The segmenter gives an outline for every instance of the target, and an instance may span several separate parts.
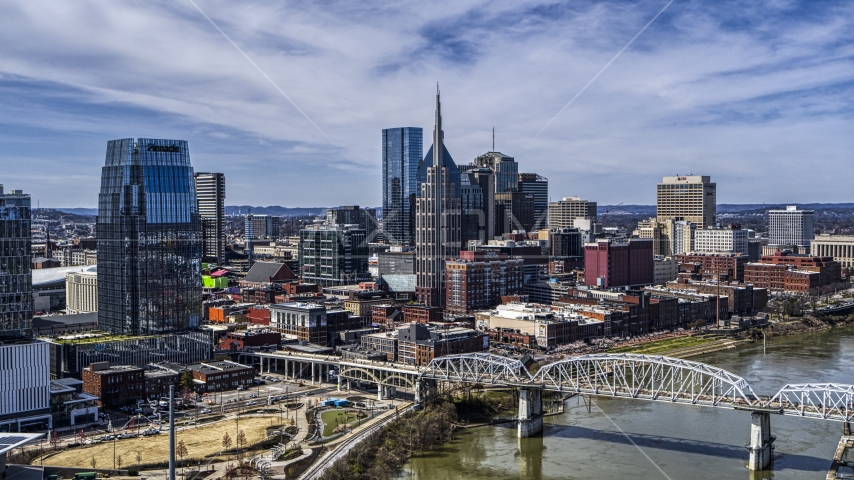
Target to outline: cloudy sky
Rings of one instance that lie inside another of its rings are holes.
[[[717,182],[719,203],[851,202],[854,171],[854,2],[796,1],[619,0],[606,2],[517,0],[482,2],[335,1],[229,2],[219,0],[125,1],[5,0],[0,7],[0,183],[31,193],[44,206],[95,207],[107,140],[130,137],[188,139],[195,170],[226,173],[228,204],[316,206],[381,204],[381,128],[420,125],[430,137],[436,81],[441,84],[446,145],[458,163],[465,163],[491,148],[491,128],[496,129],[496,149],[517,159],[521,170],[548,176],[552,198],[576,195],[603,203],[654,204],[655,185],[664,174],[708,174]],[[667,8],[600,75],[596,76],[667,4]]]

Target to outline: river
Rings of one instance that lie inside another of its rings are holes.
[[[771,472],[752,473],[746,469],[748,454],[746,447],[750,429],[750,412],[680,405],[630,399],[594,398],[589,412],[581,397],[567,400],[564,414],[546,417],[543,437],[517,439],[515,425],[482,427],[459,431],[452,441],[422,453],[405,465],[399,477],[421,480],[510,479],[735,479],[824,479],[842,432],[842,423],[771,415],[771,434],[777,436]],[[768,339],[765,353],[761,342],[731,350],[703,355],[690,359],[721,367],[746,379],[758,395],[771,395],[788,383],[854,383],[854,326],[819,333]]]

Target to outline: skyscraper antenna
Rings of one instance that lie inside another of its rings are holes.
[[[492,131],[492,151],[495,152],[495,129],[493,126]]]

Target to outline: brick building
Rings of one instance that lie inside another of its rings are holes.
[[[385,326],[387,330],[392,329],[394,325],[402,322],[403,318],[402,307],[396,305],[386,304],[372,305],[372,324],[380,326]]]
[[[402,308],[403,316],[403,323],[419,323],[424,324],[437,322],[441,322],[444,320],[442,307],[431,307],[420,305],[413,305],[411,306],[405,306]]]
[[[665,284],[668,288],[680,290],[694,291],[698,293],[713,295],[719,293],[728,297],[728,301],[729,313],[736,315],[752,315],[761,311],[766,307],[768,300],[768,291],[764,288],[756,287],[752,284],[738,284],[732,285],[723,283],[719,286],[713,282],[699,282],[682,279]]]
[[[229,361],[218,361],[216,362],[206,362],[187,366],[187,369],[192,373],[194,389],[197,393],[216,392],[235,389],[240,386],[250,386],[255,376],[255,371],[253,367]]]
[[[499,304],[502,296],[513,296],[522,293],[524,260],[520,259],[509,259],[505,256],[489,255],[482,251],[461,251],[458,260],[446,262],[445,272],[446,300],[446,312],[453,315],[464,315],[476,310]]]
[[[785,252],[778,252],[773,255],[762,256],[758,263],[750,263],[745,266],[745,281],[760,287],[778,291],[801,292],[810,292],[841,281],[841,264],[830,257],[820,257],[792,254]]]
[[[488,335],[475,330],[464,328],[431,328],[422,324],[415,323],[406,328],[398,329],[398,361],[408,364],[422,366],[429,364],[436,357],[448,355],[488,351],[489,347]]]
[[[122,365],[110,365],[109,361],[91,363],[88,367],[84,367],[81,372],[81,378],[83,382],[83,391],[100,398],[99,405],[108,408],[114,408],[130,404],[145,398],[145,382],[144,371],[141,367]]]
[[[717,279],[729,281],[744,281],[744,269],[749,260],[749,256],[735,253],[695,253],[676,255],[676,259],[679,263],[680,276],[686,276],[695,279]]]
[[[589,286],[599,286],[606,289],[616,287],[648,285],[653,283],[654,277],[653,243],[652,239],[630,239],[624,242],[611,239],[600,239],[596,242],[585,244],[585,283]]]

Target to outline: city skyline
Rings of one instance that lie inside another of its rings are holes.
[[[852,175],[849,94],[854,66],[845,51],[852,33],[842,19],[851,17],[851,6],[828,3],[785,2],[743,6],[676,1],[661,13],[667,1],[631,3],[478,5],[377,7],[369,4],[323,12],[311,6],[265,8],[254,5],[197,4],[157,5],[142,7],[106,4],[94,15],[85,7],[42,8],[37,2],[7,4],[0,15],[7,62],[0,66],[0,99],[7,108],[2,111],[5,182],[31,193],[34,206],[95,208],[98,196],[72,193],[97,190],[103,142],[137,132],[150,138],[177,137],[190,141],[198,170],[223,172],[229,177],[229,203],[237,205],[381,205],[381,130],[401,126],[430,127],[429,97],[435,80],[443,83],[448,130],[456,132],[448,147],[463,164],[491,149],[491,127],[496,127],[496,148],[549,179],[551,200],[574,195],[604,204],[655,204],[654,184],[664,175],[696,173],[716,178],[720,203],[764,203],[842,202],[848,199],[841,179]],[[795,174],[768,180],[767,171],[797,171],[812,165],[811,181],[826,186],[819,192],[809,191]],[[313,188],[320,176],[330,188]],[[506,25],[499,33],[488,25]]]

